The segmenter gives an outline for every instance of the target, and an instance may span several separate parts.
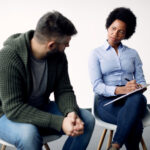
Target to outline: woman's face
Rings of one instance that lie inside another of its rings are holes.
[[[108,42],[113,48],[113,46],[117,46],[121,41],[121,40],[125,38],[126,30],[126,23],[123,22],[123,21],[116,19],[109,27],[107,30],[108,32]]]

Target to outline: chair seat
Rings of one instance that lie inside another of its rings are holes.
[[[150,110],[147,106],[147,110],[148,110],[146,115],[145,116],[143,120],[143,126],[146,127],[150,126]]]
[[[116,128],[117,126],[113,124],[102,121],[101,119],[95,116],[96,118],[96,124],[106,129],[112,130],[116,130]]]
[[[61,135],[50,135],[48,136],[43,136],[43,144],[45,144],[52,141],[56,140],[56,139],[60,138]],[[15,146],[1,139],[0,140],[0,144],[12,147],[16,147]]]
[[[43,144],[56,140],[62,136],[60,135],[51,135],[47,136],[43,136]]]
[[[0,140],[0,144],[5,145],[12,147],[16,147],[15,146],[1,139]]]

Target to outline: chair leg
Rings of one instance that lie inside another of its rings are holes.
[[[141,143],[143,150],[147,150],[146,144],[145,143],[143,138],[142,136]]]
[[[97,150],[101,150],[102,145],[107,131],[107,129],[104,129],[104,130],[100,139],[99,144]]]
[[[44,146],[46,150],[50,150],[50,148],[46,142],[44,145]]]
[[[113,134],[113,130],[110,130],[110,133],[108,138],[107,149],[110,147],[112,140]]]
[[[1,150],[5,150],[6,149],[6,145],[2,145]]]

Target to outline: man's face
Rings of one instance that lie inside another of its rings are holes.
[[[54,52],[64,52],[66,47],[69,47],[69,43],[71,39],[71,36],[67,36],[65,37],[59,42],[55,42],[55,47],[51,50],[52,54]]]
[[[69,43],[71,39],[71,36],[66,36],[62,39],[60,39],[58,40],[57,38],[53,44],[53,48],[50,48],[47,53],[46,56],[47,57],[53,53],[62,52],[63,53],[64,52],[66,47],[69,47]]]
[[[71,36],[66,36],[61,42],[56,44],[56,50],[57,48],[59,52],[64,52],[66,47],[69,47],[70,39],[71,41]]]

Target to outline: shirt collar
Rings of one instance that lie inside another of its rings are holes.
[[[103,48],[104,46],[104,50],[110,50],[112,48],[109,44],[107,40],[104,42]],[[125,49],[122,47],[124,47],[122,43],[121,42],[118,48],[118,50],[123,49],[121,50]]]

